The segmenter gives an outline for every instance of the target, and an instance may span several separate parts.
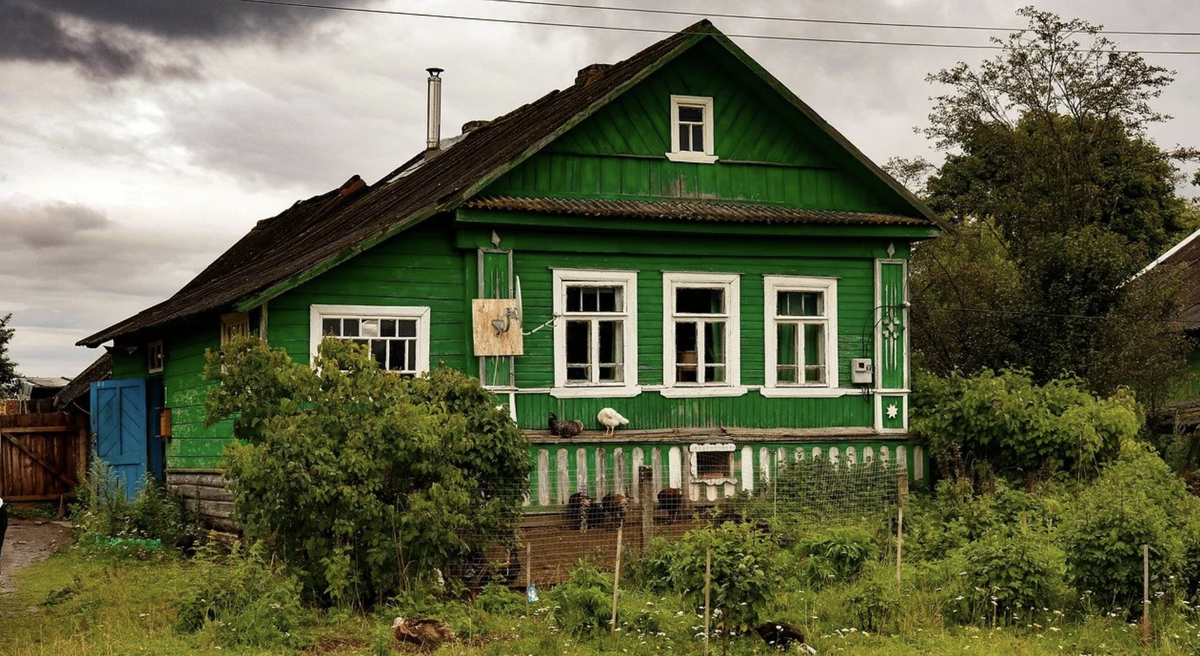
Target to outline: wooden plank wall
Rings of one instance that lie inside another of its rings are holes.
[[[6,502],[59,500],[63,495],[72,495],[86,469],[89,449],[87,424],[82,416],[65,413],[0,415],[0,497]]]

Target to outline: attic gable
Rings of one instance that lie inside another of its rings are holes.
[[[803,209],[885,213],[924,218],[928,215],[886,183],[819,125],[715,38],[705,39],[673,59],[492,184],[478,197],[606,198],[616,200],[700,200],[765,203]],[[672,149],[671,95],[712,98],[716,164],[690,164],[669,161],[665,154]]]

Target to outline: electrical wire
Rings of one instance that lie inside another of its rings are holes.
[[[344,6],[337,6],[285,0],[218,0],[229,2],[367,14],[439,19],[501,24],[522,25],[665,35],[676,34],[676,30],[659,28],[601,25],[582,23],[571,23],[540,20],[458,15]],[[837,44],[848,44],[945,49],[1002,50],[1004,46],[993,44],[934,43],[930,42],[877,40],[734,33],[725,33],[725,37],[759,40]],[[1116,49],[1111,52],[1150,55],[1200,55],[1200,50],[1124,50]]]

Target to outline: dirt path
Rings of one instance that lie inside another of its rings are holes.
[[[44,560],[69,544],[72,533],[72,525],[68,522],[47,520],[10,519],[3,546],[0,550],[0,595],[12,593],[15,589],[12,576],[19,571],[31,565]]]

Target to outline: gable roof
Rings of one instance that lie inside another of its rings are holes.
[[[94,348],[109,340],[206,312],[235,305],[245,311],[323,272],[434,214],[454,209],[490,183],[635,84],[702,40],[712,38],[746,65],[897,194],[926,222],[948,229],[941,219],[865,156],[804,103],[706,20],[701,21],[562,91],[554,91],[466,135],[430,157],[419,155],[376,183],[361,189],[354,177],[341,188],[297,203],[276,217],[264,220],[171,298],[77,343]]]
[[[69,411],[69,406],[83,399],[90,391],[91,383],[107,380],[112,376],[112,357],[110,353],[105,352],[57,393],[54,398],[56,409],[60,411]]]
[[[1184,329],[1191,330],[1200,328],[1200,230],[1196,230],[1148,265],[1134,277],[1140,276],[1159,266],[1174,267],[1178,268],[1178,275],[1182,276],[1178,300],[1180,308],[1174,319],[1181,322]]]

